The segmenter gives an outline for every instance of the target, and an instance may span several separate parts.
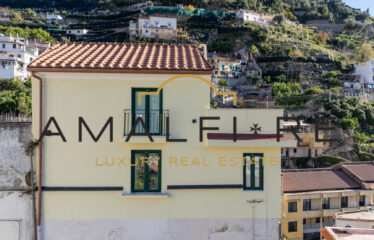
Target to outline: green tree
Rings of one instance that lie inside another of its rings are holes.
[[[361,62],[366,62],[373,58],[374,56],[374,50],[371,44],[369,43],[365,43],[355,49],[354,57],[356,61],[360,63]]]
[[[322,8],[322,12],[324,16],[328,16],[329,12],[329,10],[327,6]]]

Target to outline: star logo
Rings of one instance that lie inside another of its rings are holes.
[[[258,134],[258,132],[261,132],[261,128],[258,123],[254,123],[252,128],[251,126],[250,128],[250,132],[253,132],[253,134]]]

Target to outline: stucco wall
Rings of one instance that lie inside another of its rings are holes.
[[[44,125],[50,116],[55,116],[67,140],[64,144],[59,136],[47,137],[43,140],[43,178],[43,187],[78,187],[123,186],[125,193],[130,192],[130,165],[105,165],[105,159],[125,158],[128,163],[132,150],[162,150],[162,173],[161,188],[163,192],[169,191],[169,197],[148,199],[144,197],[131,198],[121,195],[121,191],[43,191],[42,230],[46,240],[53,235],[66,237],[61,239],[208,239],[213,240],[227,239],[227,232],[233,232],[229,239],[251,239],[253,218],[255,221],[255,234],[263,234],[254,239],[264,239],[267,231],[270,239],[278,239],[278,219],[281,213],[280,146],[263,147],[268,140],[259,141],[257,146],[240,145],[245,141],[238,141],[238,146],[227,145],[223,147],[209,146],[199,141],[199,127],[198,120],[200,116],[222,116],[220,121],[206,122],[205,126],[220,126],[220,132],[232,132],[232,114],[227,110],[209,110],[210,100],[210,86],[202,81],[187,77],[168,83],[163,90],[163,107],[170,111],[170,130],[172,138],[188,138],[188,143],[148,143],[121,143],[123,132],[123,109],[131,109],[131,88],[158,87],[172,75],[112,74],[67,74],[50,73],[42,76],[47,78],[43,86],[44,105],[43,114]],[[175,190],[168,189],[168,185],[206,185],[243,184],[243,176],[242,155],[246,153],[264,153],[264,190],[249,191],[241,189]],[[263,133],[275,133],[276,125],[276,116],[282,116],[282,110],[253,110],[251,114],[238,109],[238,132],[248,132],[253,123],[260,123]],[[84,129],[83,142],[78,141],[78,116],[83,117],[96,136],[109,116],[114,116],[114,142],[108,142],[108,129],[99,141],[95,143]],[[33,81],[33,112],[38,112],[38,81]],[[255,205],[255,211],[248,201],[254,199],[263,201]],[[124,229],[124,238],[115,232],[110,235],[116,229]],[[200,166],[190,166],[195,157],[199,160]],[[216,232],[226,224],[229,226],[227,231]],[[178,158],[178,166],[170,162],[172,158]],[[182,157],[187,158],[187,166],[182,165]],[[33,114],[33,121],[38,123],[37,114]],[[209,167],[201,166],[204,158]],[[33,131],[37,134],[38,126],[34,125]],[[229,161],[235,157],[236,165]],[[51,127],[52,132],[56,132],[55,128]],[[179,230],[172,231],[174,227]]]
[[[32,141],[31,128],[31,124],[27,123],[0,123],[0,211],[0,239],[15,240],[21,239],[24,240],[32,240],[34,236],[33,227],[32,195],[30,190],[31,180],[31,167],[30,156],[26,152],[27,144]]]
[[[209,219],[147,219],[125,220],[96,220],[92,221],[76,220],[48,220],[44,222],[46,229],[44,239],[65,240],[65,239],[74,240],[88,239],[93,240],[182,240],[186,239],[201,240],[250,240],[254,239],[269,240],[274,240],[278,239],[278,219],[270,219],[267,221],[263,219],[256,219],[254,222],[249,219],[217,219],[213,220]],[[269,230],[266,230],[267,225]]]

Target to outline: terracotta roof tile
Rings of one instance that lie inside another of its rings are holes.
[[[282,178],[283,184],[283,193],[294,192],[299,192],[318,191],[331,190],[354,189],[361,187],[355,182],[347,175],[343,171],[335,169],[313,169],[309,170],[283,170],[283,174]]]
[[[75,42],[71,43],[59,43],[54,45],[42,54],[27,66],[29,71],[51,71],[62,72],[66,71],[73,72],[136,72],[140,70],[143,72],[153,72],[168,73],[172,72],[189,73],[201,72],[209,74],[212,70],[211,67],[201,54],[198,48],[193,45],[171,44],[167,45],[159,44],[144,44],[122,43],[94,43]]]
[[[366,182],[374,182],[374,163],[372,162],[366,162],[362,163],[358,162],[356,163],[352,163],[342,164],[342,167],[346,168],[348,170],[358,177],[361,181]]]

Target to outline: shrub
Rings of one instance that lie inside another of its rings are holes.
[[[330,167],[336,164],[343,162],[349,162],[349,160],[343,158],[338,156],[322,156],[315,159],[315,163],[317,167]]]
[[[224,79],[220,79],[218,83],[219,86],[229,86],[229,82],[228,81]]]

